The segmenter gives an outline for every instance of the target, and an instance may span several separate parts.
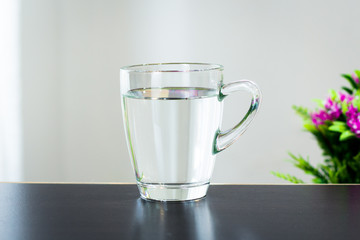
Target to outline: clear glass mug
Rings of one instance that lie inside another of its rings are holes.
[[[140,194],[143,199],[166,201],[179,201],[199,199],[206,196],[215,161],[216,154],[230,146],[247,128],[258,110],[261,98],[261,92],[256,84],[248,80],[235,81],[228,84],[223,84],[223,66],[215,64],[199,63],[162,63],[127,66],[120,69],[120,87],[123,118],[128,147]],[[224,98],[231,93],[244,90],[250,92],[252,96],[249,110],[241,121],[234,128],[224,131],[220,130]]]

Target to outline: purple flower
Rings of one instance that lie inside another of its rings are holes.
[[[340,92],[339,93],[340,101],[342,102],[346,101],[346,103],[347,103],[351,102],[354,98],[353,96],[348,94],[344,94]]]
[[[325,121],[330,120],[331,120],[331,116],[324,110],[320,110],[319,112],[312,113],[311,115],[312,121],[316,126],[324,124]]]
[[[330,117],[329,121],[330,120],[338,119],[342,112],[341,113],[341,109],[338,103],[337,103],[330,99],[332,98],[328,98],[325,103],[324,105],[327,112]]]
[[[353,72],[352,76],[353,80],[357,83],[359,83],[359,77],[355,74]]]
[[[351,104],[348,109],[347,114],[346,112],[347,120],[347,124],[350,128],[351,131],[359,138],[360,138],[360,114],[356,108]]]
[[[325,121],[329,120],[330,121],[338,119],[342,113],[340,105],[336,102],[334,101],[330,98],[328,98],[325,102],[324,107],[326,108],[323,110],[319,110],[319,112],[312,113],[311,115],[312,121],[316,126],[321,125],[325,123]]]

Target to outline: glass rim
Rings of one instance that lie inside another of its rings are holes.
[[[147,73],[158,72],[202,72],[218,70],[219,71],[223,71],[224,69],[223,65],[210,63],[205,63],[185,62],[169,62],[167,63],[156,63],[142,64],[130,65],[122,67],[119,69],[121,70],[129,72]],[[162,66],[164,65],[198,65],[207,66],[207,68],[200,69],[200,68],[196,69],[180,70],[182,69],[174,70],[163,70],[159,69],[155,70],[151,70],[141,69],[141,67],[154,66]]]

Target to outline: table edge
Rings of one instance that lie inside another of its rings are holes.
[[[321,186],[338,185],[352,186],[351,185],[359,186],[360,184],[348,183],[344,184],[320,184],[306,183],[302,184],[286,183],[212,183],[209,185],[234,186],[254,186],[259,185],[264,186],[283,186],[281,185],[290,186]],[[136,183],[130,182],[50,182],[28,181],[24,182],[18,181],[20,182],[8,181],[0,181],[0,184],[6,183],[9,184],[67,184],[71,185],[72,184],[97,185],[136,185]]]

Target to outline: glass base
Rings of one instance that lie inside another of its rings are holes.
[[[146,200],[167,201],[184,201],[200,199],[205,197],[209,186],[209,182],[198,183],[182,184],[164,184],[144,183],[138,182],[137,184],[140,192],[141,198]]]

